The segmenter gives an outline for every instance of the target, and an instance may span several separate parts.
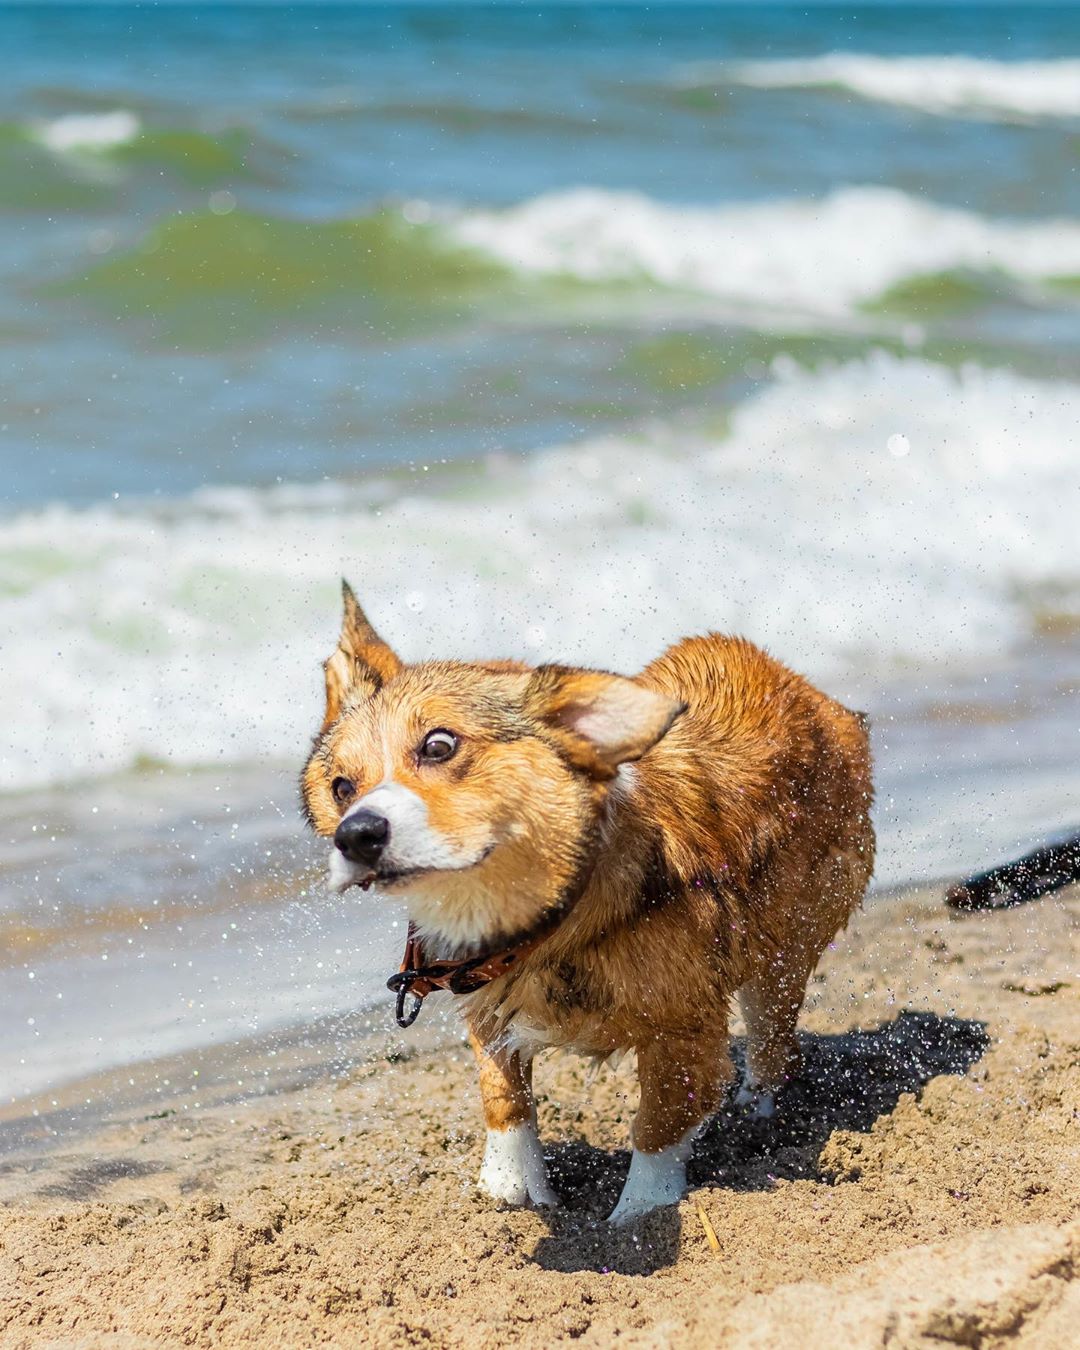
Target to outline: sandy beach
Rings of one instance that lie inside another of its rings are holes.
[[[471,1063],[452,1019],[426,1016],[427,1028],[389,1035],[389,1005],[365,1019],[335,1019],[290,1042],[246,1045],[139,1067],[6,1109],[0,1126],[6,1155],[0,1175],[0,1332],[5,1346],[283,1345],[486,1346],[919,1346],[1074,1346],[1080,1298],[1080,887],[1008,912],[952,916],[936,886],[874,900],[825,957],[803,1019],[806,1067],[772,1124],[754,1124],[723,1112],[697,1144],[688,1199],[619,1233],[602,1224],[628,1162],[626,1128],[635,1103],[630,1065],[593,1076],[573,1057],[545,1057],[537,1065],[541,1129],[562,1207],[557,1213],[501,1210],[473,1191],[483,1135]]]

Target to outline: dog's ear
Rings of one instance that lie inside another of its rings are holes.
[[[359,695],[372,694],[402,669],[402,663],[392,650],[379,636],[364,614],[348,582],[343,579],[342,588],[344,607],[341,635],[337,649],[324,664],[326,691],[326,706],[323,726],[324,730],[337,720],[346,702]]]
[[[534,672],[526,688],[525,709],[555,732],[561,745],[573,763],[600,778],[611,778],[621,763],[637,760],[663,737],[687,705],[659,691],[647,687],[630,678],[602,672],[555,666],[541,666]]]

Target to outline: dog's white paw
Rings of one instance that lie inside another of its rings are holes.
[[[690,1151],[690,1140],[684,1141],[653,1154],[633,1150],[628,1176],[618,1202],[609,1217],[609,1222],[615,1225],[627,1224],[656,1208],[676,1203],[684,1196],[686,1188],[686,1164]]]
[[[775,1114],[775,1093],[769,1089],[744,1080],[734,1097],[734,1106],[752,1118],[763,1120],[771,1119]]]
[[[528,1123],[512,1126],[504,1130],[488,1130],[485,1153],[478,1181],[480,1187],[490,1198],[520,1207],[530,1201],[536,1205],[553,1206],[558,1205],[558,1198],[548,1183],[545,1163],[535,1126]]]

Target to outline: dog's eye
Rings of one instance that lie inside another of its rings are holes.
[[[437,729],[427,734],[420,748],[420,759],[429,763],[444,762],[453,756],[458,746],[457,737],[452,733],[443,729]]]
[[[352,781],[342,777],[336,777],[331,784],[331,791],[335,800],[339,805],[343,805],[353,798],[355,794],[355,786]]]

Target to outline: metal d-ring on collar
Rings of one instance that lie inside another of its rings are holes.
[[[387,979],[387,987],[397,992],[395,1019],[398,1026],[404,1029],[410,1027],[415,1021],[422,1007],[422,997],[411,989],[410,982],[419,975],[418,971],[401,971]],[[407,1015],[404,1010],[405,1001],[409,995],[414,1001]]]

